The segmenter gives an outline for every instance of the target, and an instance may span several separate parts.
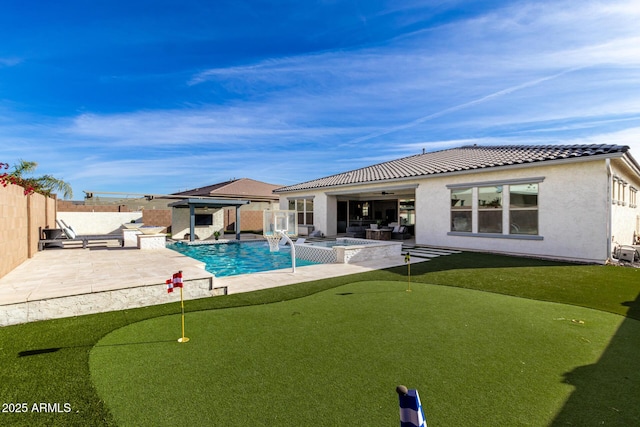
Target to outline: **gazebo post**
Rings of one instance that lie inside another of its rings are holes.
[[[195,239],[195,207],[194,205],[189,203],[190,217],[190,234],[189,239],[192,243]]]
[[[241,229],[240,224],[240,217],[239,206],[236,206],[235,209],[236,216],[235,225],[236,240],[240,241],[240,233]]]

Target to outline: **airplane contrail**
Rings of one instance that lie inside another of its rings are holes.
[[[389,128],[385,130],[377,132],[351,140],[346,145],[359,143],[374,138],[410,128],[422,123],[468,107],[524,89],[530,87],[534,86],[547,81],[555,79],[569,73],[585,68],[585,66],[581,66],[568,69],[550,76],[544,77],[504,89],[482,97],[462,104],[447,108],[443,110],[419,118],[407,123]]]

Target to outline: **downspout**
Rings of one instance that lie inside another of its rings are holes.
[[[606,219],[607,241],[607,255],[606,260],[609,261],[611,257],[612,249],[612,207],[612,175],[613,175],[611,166],[609,158],[605,159],[607,171],[607,198]]]

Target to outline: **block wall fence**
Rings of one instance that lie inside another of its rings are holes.
[[[132,212],[127,206],[121,205],[87,205],[75,204],[69,201],[57,200],[57,212]],[[149,225],[163,226],[167,227],[169,232],[172,224],[172,209],[142,209],[142,223]],[[263,229],[263,215],[262,210],[247,210],[240,208],[241,222],[241,231],[256,231]],[[229,231],[234,230],[235,222],[236,218],[235,213],[235,209],[224,209],[224,230]]]
[[[244,210],[240,207],[240,225],[241,231],[255,231],[262,230],[263,226],[263,211]],[[225,230],[230,231],[234,230],[235,222],[235,209],[227,209],[225,212]]]
[[[29,195],[24,195],[24,189],[16,185],[9,185],[5,187],[0,187],[0,277],[2,277],[32,256],[37,252],[42,228],[56,228],[55,222],[56,216],[56,199],[36,193]]]
[[[124,205],[87,205],[76,203],[72,201],[62,200],[57,200],[57,208],[58,212],[133,212],[128,206]]]
[[[172,211],[169,209],[144,209],[142,212],[142,222],[147,225],[154,226],[162,226],[170,228],[172,224]]]

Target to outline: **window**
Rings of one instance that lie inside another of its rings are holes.
[[[634,208],[638,207],[637,206],[637,189],[633,187],[630,187],[629,206],[629,207]]]
[[[415,199],[400,199],[399,202],[399,219],[401,225],[411,225],[415,224]]]
[[[626,202],[625,197],[627,182],[617,176],[613,176],[612,195],[612,203],[625,206]]]
[[[538,235],[538,183],[531,183],[529,184],[509,185],[510,199],[510,206],[509,210],[510,222],[510,234]]]
[[[299,199],[289,200],[289,210],[295,210],[297,213],[297,221],[299,225],[313,225],[313,198],[303,198]]]
[[[305,220],[304,224],[312,225],[314,223],[313,218],[313,206],[314,202],[313,199],[305,199]]]
[[[502,196],[503,186],[494,186],[490,187],[478,187],[478,233],[502,233]]]
[[[472,200],[472,188],[463,188],[459,189],[451,189],[451,231],[464,232],[472,232],[472,209],[473,205]]]
[[[447,185],[450,192],[451,226],[449,235],[463,235],[467,234],[472,237],[514,239],[525,240],[543,240],[539,228],[539,212],[538,199],[540,183],[544,181],[545,177],[532,177],[519,179],[487,181],[482,182],[453,184]]]

